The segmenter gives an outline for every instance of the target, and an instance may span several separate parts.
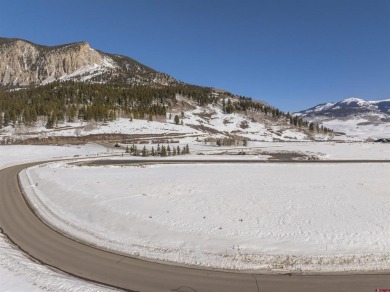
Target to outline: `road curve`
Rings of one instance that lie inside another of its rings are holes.
[[[128,257],[92,247],[73,240],[59,233],[40,221],[26,202],[19,187],[17,175],[23,169],[38,163],[30,163],[6,168],[0,172],[0,227],[7,236],[24,251],[41,262],[73,275],[89,280],[131,291],[169,291],[186,292],[219,291],[228,292],[251,291],[255,292],[264,291],[288,291],[293,292],[324,291],[373,291],[380,288],[390,288],[390,274],[384,273],[359,275],[355,274],[299,275],[275,275],[227,272],[197,269],[157,263]],[[133,162],[140,163],[139,159]]]

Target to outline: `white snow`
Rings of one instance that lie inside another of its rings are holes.
[[[325,142],[293,142],[285,143],[281,142],[277,143],[276,142],[266,143],[261,142],[253,143],[251,141],[249,148],[253,148],[261,150],[261,152],[296,152],[303,153],[307,155],[314,155],[323,160],[354,160],[358,159],[367,160],[382,160],[380,159],[390,160],[390,148],[388,144],[380,143],[347,143]]]
[[[382,100],[374,100],[368,101],[369,103],[376,104],[382,102],[389,102],[390,100],[390,99],[384,99]]]
[[[34,261],[8,241],[4,235],[0,233],[0,291],[84,291],[111,291],[108,288],[87,282],[42,265]],[[106,149],[101,146],[93,144],[78,146],[34,146],[28,145],[19,146],[15,145],[11,146],[0,146],[0,170],[6,167],[20,163],[60,157],[79,155],[81,156],[88,155],[95,156],[100,153],[102,154],[106,153]]]
[[[248,116],[236,113],[228,114],[224,113],[219,107],[215,107],[210,105],[204,108],[200,107],[196,107],[196,109],[191,111],[187,111],[183,120],[185,125],[200,125],[208,127],[220,133],[220,136],[227,133],[234,134],[256,141],[269,141],[280,140],[285,141],[304,140],[308,140],[308,137],[302,132],[295,128],[289,128],[285,126],[284,127],[276,125],[268,125],[264,122],[258,122],[254,121]]]
[[[317,106],[314,110],[316,112],[320,111],[325,110],[333,106],[335,103],[327,103],[321,106]]]
[[[364,270],[390,269],[390,229],[387,220],[390,214],[390,198],[388,178],[390,171],[390,164],[292,164],[233,164],[161,165],[136,167],[83,167],[57,162],[45,166],[30,168],[22,177],[24,186],[33,205],[40,210],[42,216],[58,228],[77,237],[101,246],[138,256],[202,266],[222,268],[260,270],[271,270],[276,267],[283,270],[327,271]]]
[[[360,106],[367,105],[367,101],[364,100],[360,98],[350,97],[352,98],[350,98],[345,99],[341,102],[347,104],[353,103],[357,103]]]
[[[374,138],[385,138],[390,137],[390,123],[383,123],[379,124],[371,123],[366,119],[362,118],[356,118],[354,119],[344,120],[336,119],[322,122],[322,124],[326,127],[330,128],[337,132],[342,132],[351,137],[356,137],[361,139]]]
[[[10,135],[13,135],[13,139],[20,140],[37,137],[40,138],[64,136],[81,136],[103,134],[115,134],[136,135],[140,134],[157,135],[172,134],[199,135],[217,138],[222,138],[234,135],[255,141],[305,141],[309,140],[306,134],[294,127],[276,125],[253,121],[250,117],[235,113],[229,114],[224,114],[220,108],[211,105],[205,108],[197,107],[184,113],[184,118],[180,118],[184,123],[179,125],[174,124],[173,118],[176,113],[168,113],[165,121],[151,121],[136,119],[130,120],[126,118],[120,118],[116,120],[104,123],[102,122],[97,123],[77,122],[66,122],[53,129],[47,129],[44,122],[37,123],[36,127],[31,127],[27,128],[22,126],[15,129],[10,126],[3,129],[4,134],[0,135],[0,139],[4,139]],[[205,131],[200,128],[195,129],[194,127],[203,126],[210,129]],[[168,119],[169,115],[171,115],[172,119]],[[329,135],[327,139],[332,139]]]
[[[44,137],[73,136],[81,136],[103,134],[125,134],[129,135],[142,134],[170,134],[174,133],[181,134],[196,134],[201,132],[189,127],[181,125],[176,125],[172,123],[163,123],[155,121],[151,121],[134,119],[131,121],[128,119],[120,118],[120,119],[110,122],[105,123],[67,122],[60,125],[60,127],[53,129],[47,129],[43,124],[28,128],[22,127],[15,130],[9,127],[8,132],[13,134],[13,138],[18,139],[23,139],[35,137],[46,138]]]

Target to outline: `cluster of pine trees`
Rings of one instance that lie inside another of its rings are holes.
[[[188,144],[182,148],[179,147],[181,146],[172,146],[172,148],[169,144],[165,145],[162,145],[158,144],[156,150],[155,150],[153,145],[150,151],[145,146],[141,149],[143,150],[138,150],[137,145],[133,144],[132,143],[131,147],[127,146],[125,152],[131,155],[138,156],[146,157],[149,156],[159,156],[163,157],[172,156],[183,155],[190,154],[190,150]]]
[[[62,121],[74,121],[78,119],[102,121],[117,119],[119,113],[142,119],[165,116],[167,108],[175,103],[177,94],[190,98],[200,105],[204,105],[214,102],[210,88],[181,84],[173,86],[161,87],[141,86],[123,87],[104,84],[98,84],[75,82],[55,82],[43,86],[15,91],[8,91],[0,90],[0,127],[11,125],[15,126],[19,124],[32,125],[41,117],[47,120],[47,127],[50,128]]]

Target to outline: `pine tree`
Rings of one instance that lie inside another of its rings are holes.
[[[155,151],[153,146],[152,145],[151,155],[154,156],[155,156]]]
[[[144,145],[142,152],[142,157],[146,157],[147,155],[146,145],[145,147]]]
[[[178,115],[175,115],[174,120],[175,124],[178,125],[179,125],[180,121],[180,119]]]
[[[176,154],[176,149],[177,148],[173,147],[173,151],[172,152],[173,156],[176,156],[177,152]]]
[[[181,151],[179,146],[177,146],[177,155],[181,155]]]
[[[165,146],[163,145],[161,148],[161,155],[162,157],[166,157],[167,155],[167,151]]]
[[[188,143],[185,148],[185,152],[186,154],[190,154],[189,147]]]

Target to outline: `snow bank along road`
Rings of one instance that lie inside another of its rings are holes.
[[[307,275],[303,274],[279,275],[244,273],[195,269],[158,263],[137,259],[92,247],[67,237],[55,231],[38,219],[23,197],[19,187],[17,174],[25,168],[39,163],[31,163],[16,166],[5,169],[0,172],[0,227],[5,234],[23,250],[43,263],[54,267],[79,277],[132,291],[176,291],[180,292],[197,291],[303,291],[375,291],[375,289],[390,288],[390,273],[384,273],[357,275],[359,274],[347,274]],[[179,161],[183,163],[192,163],[192,161]],[[140,164],[139,160],[133,162]],[[161,161],[153,161],[160,163],[165,163]]]

